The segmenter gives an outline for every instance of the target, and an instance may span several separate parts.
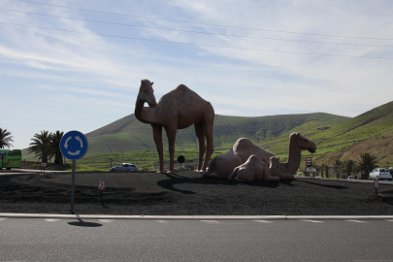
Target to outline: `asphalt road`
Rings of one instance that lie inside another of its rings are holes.
[[[144,220],[100,219],[79,221],[75,219],[13,218],[0,218],[0,261],[359,261],[384,262],[393,261],[393,220],[228,220]]]

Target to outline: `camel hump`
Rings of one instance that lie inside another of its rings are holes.
[[[251,140],[247,138],[242,137],[238,139],[233,146],[233,149],[235,152],[240,149],[243,150],[243,149],[247,149],[255,147],[255,146]]]
[[[177,88],[177,89],[182,90],[187,90],[185,91],[190,90],[185,84],[184,84],[180,84]]]
[[[174,91],[177,93],[179,93],[181,95],[191,95],[196,96],[194,95],[200,96],[195,93],[195,92],[185,85],[184,84],[180,84]]]
[[[194,91],[185,85],[184,84],[180,84],[174,91],[182,96],[186,96],[191,97],[195,99],[205,101],[202,97],[201,97]]]
[[[199,111],[202,108],[207,108],[209,109],[209,113],[213,112],[214,115],[214,110],[211,104],[200,96],[194,91],[185,85],[184,84],[180,84],[179,86],[170,92],[166,95],[163,96],[161,100],[169,99],[173,99],[178,101],[183,101],[182,103],[189,108],[198,108]]]

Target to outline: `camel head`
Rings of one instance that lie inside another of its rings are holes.
[[[297,146],[299,148],[302,150],[307,150],[311,153],[315,153],[317,148],[315,143],[312,141],[306,138],[299,133],[292,133],[290,136],[290,141],[293,141]]]
[[[141,84],[138,96],[138,99],[142,100],[144,102],[149,103],[147,104],[151,107],[153,107],[157,106],[157,103],[154,94],[153,86],[153,82],[148,81],[150,80],[144,79],[146,80],[141,80]]]

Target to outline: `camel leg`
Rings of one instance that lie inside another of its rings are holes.
[[[266,181],[279,181],[280,179],[280,177],[272,175],[270,172],[270,170],[267,170],[266,172],[263,180]]]
[[[204,127],[204,137],[206,137],[207,146],[206,149],[206,153],[202,170],[205,171],[206,171],[207,166],[208,168],[209,161],[214,150],[213,131],[213,123],[209,124],[205,124]],[[205,140],[205,138],[202,139]]]
[[[169,151],[170,160],[169,169],[170,173],[174,173],[174,157],[175,147],[176,131],[178,130],[174,129],[166,129],[166,135],[167,133]]]
[[[202,165],[203,159],[206,149],[205,141],[204,137],[203,126],[199,125],[200,124],[195,124],[195,130],[196,134],[199,144],[199,155],[198,166],[196,170],[194,171],[198,172],[202,172]]]
[[[292,181],[294,180],[294,176],[290,174],[287,174],[282,172],[282,173],[279,174],[279,177],[281,181]]]
[[[162,127],[160,126],[152,126],[153,128],[153,136],[157,151],[159,158],[159,172],[163,174],[164,172],[163,153],[162,133]]]
[[[232,180],[236,179],[236,178],[238,175],[239,167],[236,167],[228,177],[228,180]]]

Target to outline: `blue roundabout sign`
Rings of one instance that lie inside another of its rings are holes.
[[[62,139],[61,139],[59,147],[61,152],[65,158],[72,160],[77,160],[81,158],[86,154],[88,147],[88,142],[86,137],[83,133],[73,130],[75,131],[70,131],[63,135]]]

